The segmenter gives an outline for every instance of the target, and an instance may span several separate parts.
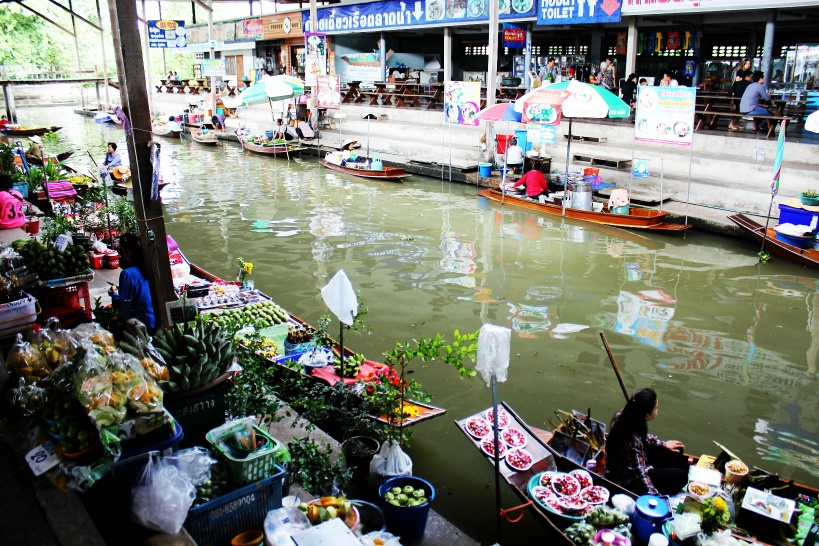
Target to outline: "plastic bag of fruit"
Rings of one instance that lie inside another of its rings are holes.
[[[5,363],[7,370],[16,373],[18,377],[24,379],[26,384],[32,384],[46,377],[52,373],[53,367],[49,365],[37,346],[24,340],[22,334],[17,334],[15,341],[8,354]]]
[[[162,390],[157,386],[156,382],[145,373],[136,357],[126,353],[118,352],[108,356],[108,360],[111,370],[111,379],[115,388],[126,397],[128,406],[139,414],[154,413],[162,410],[163,402]]]
[[[196,495],[196,489],[187,476],[181,473],[177,467],[164,459],[152,457],[145,468],[139,484],[133,488],[131,496],[132,506],[132,515],[137,522],[147,528],[171,534],[175,534],[179,532],[185,520]]]
[[[109,368],[105,358],[90,341],[84,341],[79,344],[84,352],[74,379],[74,383],[78,399],[85,407],[91,419],[98,428],[121,424],[125,418],[127,399],[114,384],[115,379],[122,384],[124,377],[115,375]]]
[[[156,349],[153,344],[150,337],[145,338],[137,336],[130,336],[130,341],[126,333],[126,341],[123,341],[120,346],[123,351],[137,358],[141,367],[147,375],[157,382],[166,382],[170,380],[169,370],[166,361]]]
[[[70,332],[61,329],[60,321],[53,317],[48,319],[32,341],[39,349],[49,366],[55,368],[70,361],[74,354],[77,346],[75,340],[71,337]]]
[[[9,402],[22,417],[31,417],[39,414],[46,404],[47,400],[46,390],[34,384],[26,384],[25,378],[20,377],[18,386],[9,390],[8,397]]]
[[[105,354],[114,354],[117,350],[113,334],[105,329],[97,323],[87,323],[78,326],[71,332],[71,336],[78,341],[87,340],[94,344]]]

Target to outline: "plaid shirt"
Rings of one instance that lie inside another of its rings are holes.
[[[655,435],[647,434],[645,441],[639,436],[635,434],[622,446],[607,445],[606,477],[625,488],[639,495],[648,494],[657,495],[658,493],[647,473],[653,468],[648,464],[647,455],[647,446],[661,446],[662,442]]]

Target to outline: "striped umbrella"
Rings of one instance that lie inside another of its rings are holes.
[[[774,199],[779,189],[784,151],[786,131],[787,120],[783,120],[780,129],[780,134],[778,140],[776,157],[774,163],[772,179],[770,186],[771,198],[765,228],[763,232],[763,237],[759,255],[761,261],[763,252]]]

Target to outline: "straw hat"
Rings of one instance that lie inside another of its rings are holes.
[[[343,142],[341,146],[342,149],[346,148],[351,144],[357,144],[357,140],[352,138],[348,138],[343,141]]]
[[[28,137],[29,139],[30,140],[39,145],[42,145],[42,141],[40,137],[35,135],[33,136]]]
[[[117,166],[112,170],[111,174],[114,179],[118,180],[122,180],[130,176],[130,168],[123,166]]]

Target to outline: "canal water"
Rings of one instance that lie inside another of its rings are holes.
[[[819,487],[819,400],[815,353],[819,346],[819,297],[816,272],[775,258],[765,265],[756,265],[757,243],[695,232],[682,235],[643,234],[571,222],[505,207],[476,197],[474,187],[414,176],[401,183],[365,181],[321,168],[315,158],[274,159],[243,152],[236,142],[209,148],[190,141],[163,141],[162,175],[170,185],[164,192],[167,229],[192,261],[225,278],[235,278],[237,257],[254,263],[252,280],[289,311],[312,324],[328,312],[318,292],[338,270],[345,270],[369,311],[364,321],[372,327],[372,336],[347,336],[348,346],[374,360],[398,341],[477,330],[486,322],[513,329],[509,380],[499,385],[499,393],[531,426],[547,428],[555,410],[589,410],[605,423],[625,402],[598,334],[605,332],[629,390],[649,386],[659,391],[660,413],[649,429],[664,439],[680,439],[691,454],[718,454],[718,440],[748,463]],[[491,391],[479,377],[461,381],[454,370],[438,363],[416,364],[414,376],[435,396],[433,403],[447,409],[446,416],[418,425],[410,449],[416,475],[427,478],[439,489],[434,508],[485,545],[494,539],[494,492],[492,467],[452,423],[491,405]],[[101,159],[107,140],[125,144],[123,131],[99,125],[64,108],[21,109],[21,121],[63,125],[58,144],[45,144],[52,153],[74,148],[79,166],[87,149]],[[504,526],[509,543],[523,543],[540,531],[529,516],[521,524]],[[504,506],[520,504],[504,485]]]

